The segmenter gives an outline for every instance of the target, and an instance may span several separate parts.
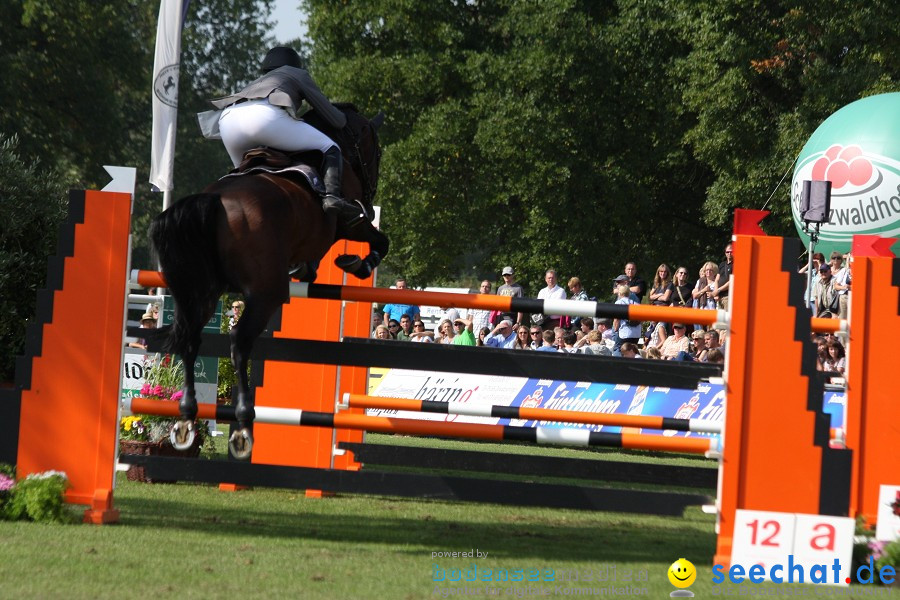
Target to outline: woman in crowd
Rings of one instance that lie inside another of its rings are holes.
[[[718,267],[713,261],[708,261],[701,267],[699,279],[697,281],[691,294],[693,299],[693,306],[696,308],[716,310],[716,302],[713,296],[715,289],[715,282],[718,275]]]
[[[387,326],[381,324],[376,327],[374,333],[374,337],[377,339],[383,339],[392,340],[393,338]]]
[[[666,306],[672,304],[670,285],[672,283],[671,272],[667,264],[663,263],[658,268],[654,278],[652,287],[648,297],[651,304],[655,305]]]
[[[413,330],[410,336],[412,342],[431,343],[434,341],[433,336],[434,338],[433,332],[427,330],[423,321],[418,320],[413,323]]]
[[[486,327],[482,327],[478,332],[476,339],[476,346],[486,346],[484,341],[486,336],[490,334],[490,328]]]
[[[687,267],[681,266],[676,269],[673,280],[669,287],[670,292],[669,297],[672,306],[685,307],[692,307],[693,303],[692,289],[688,281]]]
[[[660,306],[667,306],[671,304],[671,296],[672,292],[671,285],[672,282],[670,268],[664,263],[659,265],[653,281],[652,287],[648,296],[650,304]],[[651,323],[645,334],[648,344],[657,344],[659,348],[671,331],[662,323]],[[666,331],[660,333],[660,327]]]
[[[531,350],[529,331],[529,327],[521,323],[516,330],[516,338],[512,345],[512,349]]]
[[[823,366],[823,371],[830,372],[843,376],[845,372],[846,364],[845,350],[841,342],[835,338],[831,338],[826,341],[826,354]]]
[[[435,341],[436,343],[447,344],[452,344],[454,336],[453,325],[449,319],[445,319],[440,322],[438,329],[438,336]]]

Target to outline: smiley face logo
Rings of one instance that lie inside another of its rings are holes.
[[[693,564],[684,558],[680,558],[668,568],[668,577],[673,586],[677,588],[686,588],[692,585],[696,579],[696,570]]]

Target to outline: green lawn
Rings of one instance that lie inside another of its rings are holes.
[[[120,473],[115,501],[123,513],[120,524],[100,527],[83,525],[58,526],[0,522],[0,598],[394,598],[404,599],[469,596],[493,591],[503,597],[566,596],[611,586],[646,588],[648,597],[663,598],[673,589],[665,575],[669,565],[680,556],[691,560],[698,568],[698,580],[691,588],[698,597],[708,597],[724,589],[711,584],[711,561],[715,546],[714,518],[693,507],[679,518],[355,496],[307,499],[302,492],[264,489],[227,493],[210,486],[129,483]],[[532,573],[554,572],[554,582],[496,582],[497,571]],[[479,580],[491,569],[491,582],[452,581],[476,564]],[[472,551],[487,553],[486,557],[435,558],[433,552]],[[445,575],[445,581],[435,581],[436,573]]]

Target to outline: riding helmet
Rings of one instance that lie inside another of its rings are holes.
[[[296,51],[291,48],[278,46],[269,50],[262,63],[262,69],[264,73],[268,72],[283,66],[290,66],[298,68],[302,68],[300,57]]]

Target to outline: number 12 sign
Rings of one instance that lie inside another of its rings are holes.
[[[736,510],[731,565],[741,565],[747,570],[754,565],[761,565],[765,572],[764,579],[771,580],[772,566],[781,565],[781,569],[776,570],[777,576],[786,582],[790,579],[797,583],[801,572],[805,583],[811,583],[814,575],[821,580],[823,570],[822,565],[827,566],[827,583],[845,585],[850,570],[855,522],[850,518],[764,511]],[[833,571],[834,559],[840,560],[840,570],[837,577]],[[792,573],[788,571],[789,563],[802,566],[802,571],[796,568]]]

